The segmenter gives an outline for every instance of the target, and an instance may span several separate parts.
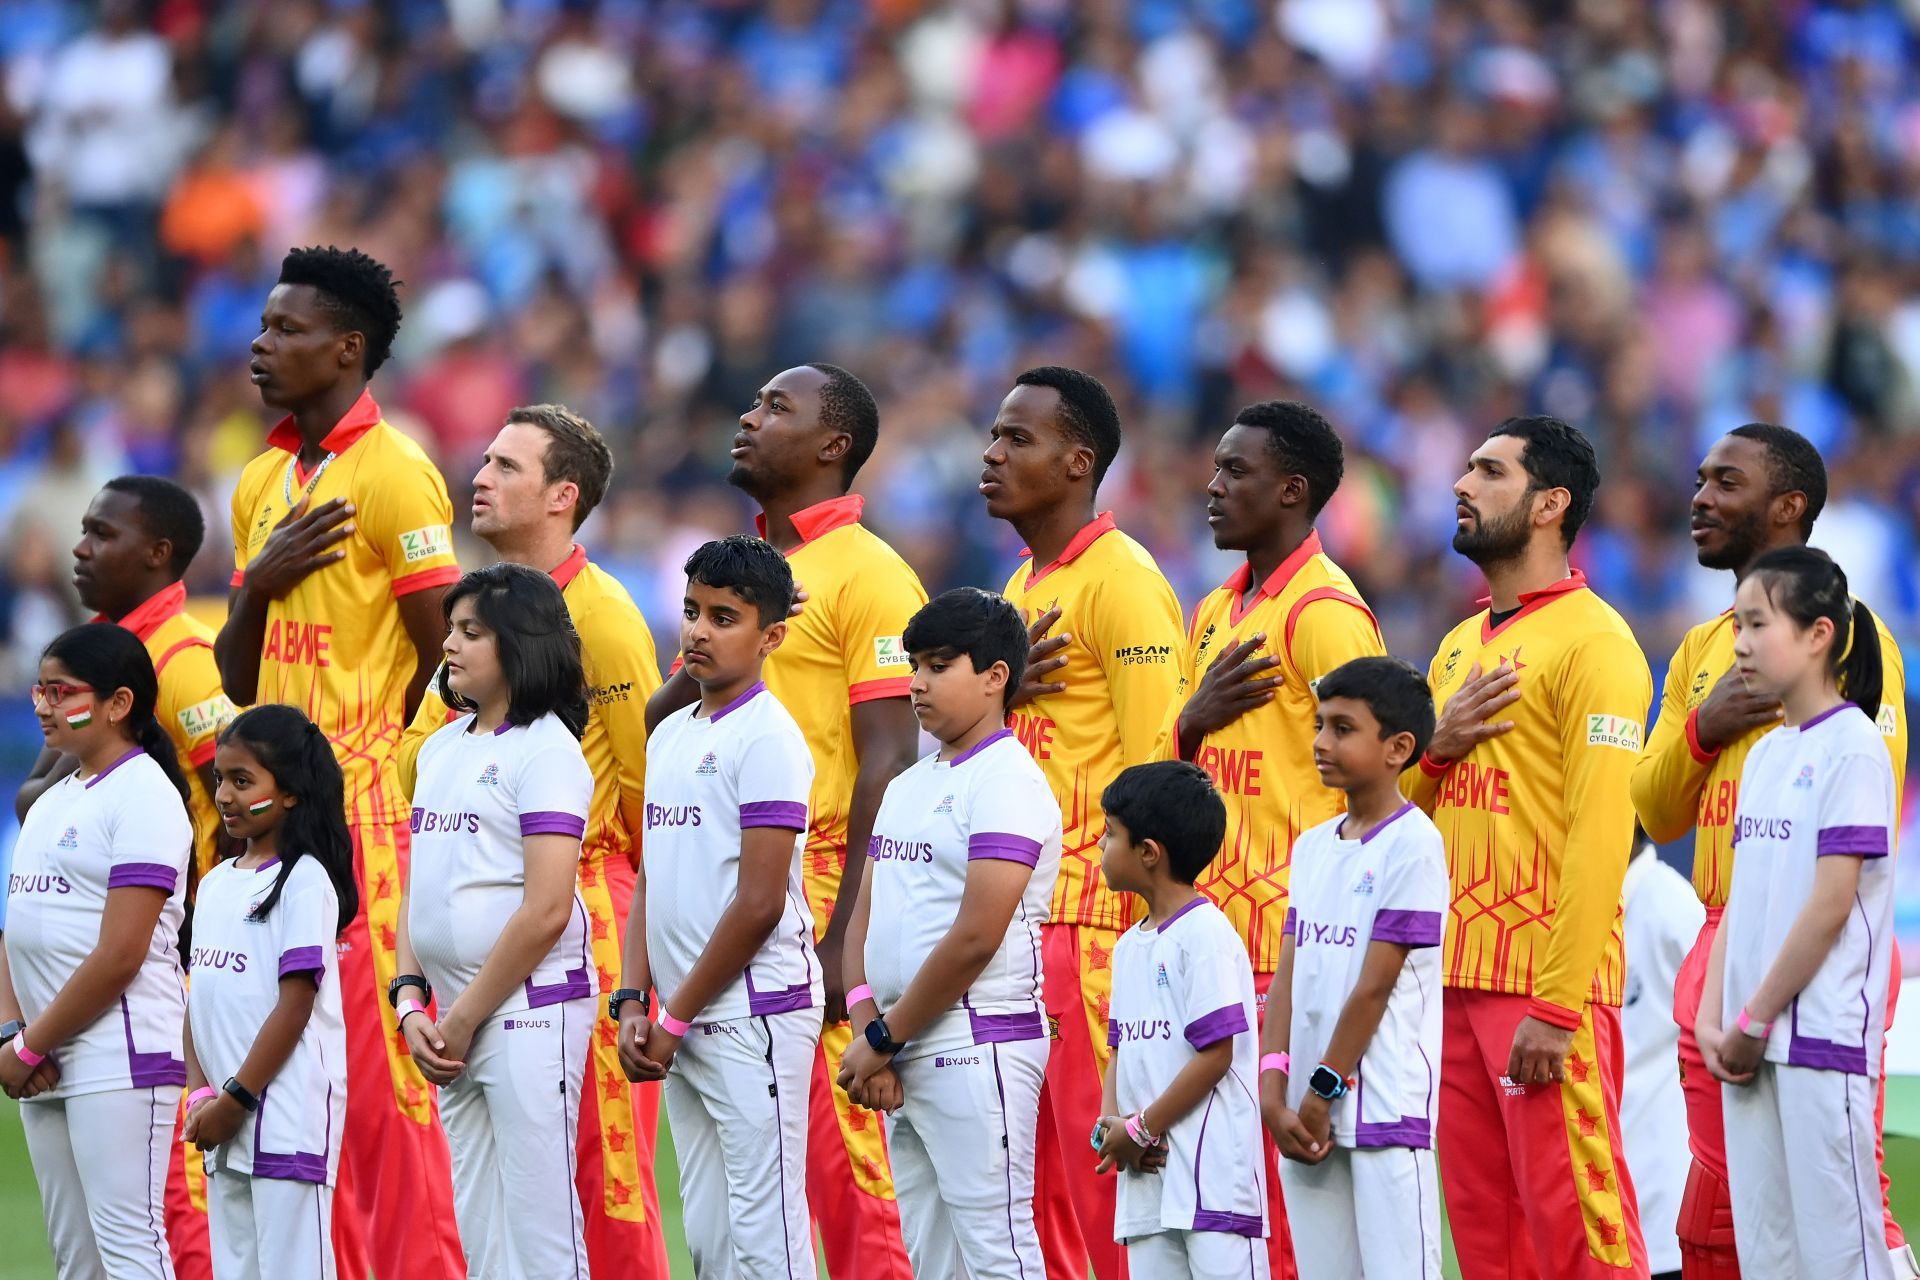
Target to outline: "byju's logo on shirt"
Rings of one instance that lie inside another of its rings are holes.
[[[1754,838],[1787,841],[1792,839],[1792,820],[1784,818],[1759,818],[1743,815],[1737,819],[1735,842]]]
[[[1172,1040],[1171,1023],[1167,1020],[1150,1020],[1117,1021],[1113,1023],[1113,1034],[1118,1044],[1154,1040]]]
[[[230,970],[236,975],[246,973],[248,961],[246,953],[235,950],[216,949],[196,946],[192,948],[189,965],[189,970],[200,970],[215,969]]]
[[[553,1022],[549,1019],[543,1019],[507,1018],[502,1025],[503,1030],[511,1031],[516,1030],[551,1029]]]
[[[77,827],[69,826],[57,841],[57,847],[64,849],[74,849],[78,848]]]
[[[1357,927],[1353,925],[1341,925],[1311,922],[1297,916],[1295,927],[1296,945],[1302,947],[1310,945],[1351,947],[1357,944]]]
[[[948,1067],[969,1066],[979,1066],[981,1058],[977,1055],[963,1057],[959,1056],[935,1056],[934,1065],[936,1069]]]
[[[876,861],[920,862],[932,863],[934,859],[933,844],[924,841],[910,842],[876,835],[870,838],[869,854]]]
[[[478,814],[453,811],[428,811],[416,807],[410,813],[410,830],[415,834],[464,831],[476,834],[479,829]]]
[[[646,827],[649,831],[659,827],[697,827],[701,825],[701,811],[699,806],[678,806],[670,807],[649,803],[645,807]]]
[[[499,768],[497,763],[489,763],[477,779],[477,784],[490,787],[497,787],[500,782]]]
[[[49,874],[28,876],[13,874],[9,876],[8,890],[9,896],[22,896],[32,894],[54,893],[63,895],[71,892],[71,884],[63,875]]]
[[[716,753],[708,752],[694,771],[696,775],[716,775],[718,771]]]

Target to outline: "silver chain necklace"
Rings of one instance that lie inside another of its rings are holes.
[[[297,451],[290,460],[283,478],[283,492],[287,508],[290,512],[296,505],[294,494],[294,477],[298,464],[298,455]],[[318,465],[303,487],[300,497],[303,502],[312,492],[329,466],[336,456],[335,452],[329,451]]]

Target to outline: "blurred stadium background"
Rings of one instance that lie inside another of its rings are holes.
[[[212,536],[189,581],[219,610],[230,485],[270,424],[244,374],[259,305],[289,245],[352,243],[395,266],[408,318],[375,390],[390,417],[429,446],[462,509],[478,453],[511,404],[559,399],[586,413],[615,445],[617,491],[582,535],[660,628],[675,616],[684,554],[747,513],[722,480],[733,419],[769,371],[814,358],[850,366],[881,398],[883,441],[861,480],[870,518],[936,589],[1002,580],[1014,540],[986,517],[972,486],[991,411],[1018,368],[1048,360],[1097,371],[1122,404],[1127,444],[1102,494],[1191,602],[1232,566],[1209,545],[1200,497],[1212,441],[1242,402],[1291,395],[1321,406],[1349,442],[1348,480],[1321,523],[1327,546],[1364,586],[1395,651],[1423,663],[1444,628],[1474,607],[1475,573],[1449,551],[1452,479],[1479,433],[1512,411],[1550,411],[1586,426],[1600,451],[1607,485],[1575,559],[1636,627],[1657,674],[1687,624],[1726,606],[1729,581],[1694,566],[1685,518],[1695,462],[1711,438],[1747,419],[1785,421],[1821,445],[1835,483],[1817,538],[1910,645],[1920,639],[1920,0],[578,0],[3,0],[0,35],[0,778],[23,772],[39,743],[22,690],[39,647],[82,615],[67,577],[80,511],[101,480],[130,469],[176,475],[204,501]],[[1917,957],[1920,901],[1902,912]]]

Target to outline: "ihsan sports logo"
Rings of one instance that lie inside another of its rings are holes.
[[[695,775],[715,775],[718,771],[716,754],[712,752],[707,752],[695,771]]]

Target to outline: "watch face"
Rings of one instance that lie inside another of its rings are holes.
[[[1316,1068],[1310,1079],[1310,1087],[1324,1097],[1331,1097],[1340,1092],[1343,1081],[1333,1070],[1324,1066]]]

